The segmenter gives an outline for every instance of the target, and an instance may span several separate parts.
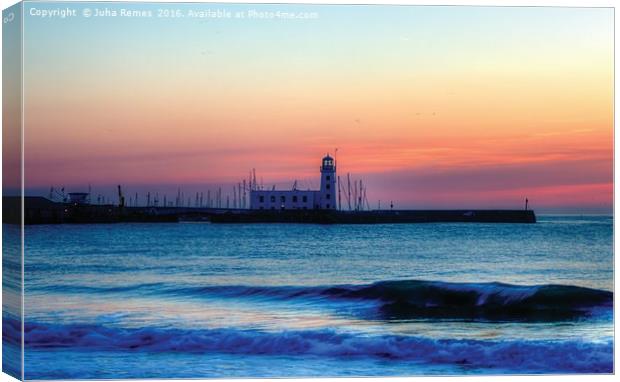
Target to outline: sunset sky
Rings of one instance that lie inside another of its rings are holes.
[[[156,18],[162,4],[87,4],[92,9],[151,9],[153,18],[81,17],[84,5],[26,3],[24,24],[25,180],[28,194],[46,195],[51,186],[83,191],[90,184],[95,194],[115,195],[115,184],[122,184],[128,192],[174,194],[179,186],[188,194],[223,186],[225,193],[253,167],[264,184],[288,189],[296,178],[303,188],[318,187],[320,157],[338,147],[338,171],[366,181],[370,205],[393,202],[397,208],[521,208],[526,196],[538,212],[611,213],[613,196],[613,10],[580,8],[447,7],[172,4],[173,9],[246,11],[250,9],[318,13],[318,19],[301,20]],[[30,15],[29,8],[52,9],[68,6],[77,9],[78,17],[44,19]]]

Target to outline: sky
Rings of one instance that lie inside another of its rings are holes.
[[[608,8],[268,5],[165,4],[88,4],[90,10],[150,10],[153,17],[83,17],[85,6],[73,3],[26,3],[24,24],[25,182],[28,194],[47,195],[51,186],[77,192],[91,186],[94,193],[114,197],[118,183],[130,194],[151,192],[174,197],[179,187],[188,195],[222,186],[225,194],[253,168],[265,186],[289,189],[296,179],[302,188],[318,188],[320,159],[328,152],[337,154],[338,173],[365,181],[370,207],[393,202],[396,208],[522,208],[525,197],[536,211],[552,213],[611,213],[613,200],[613,10]],[[247,17],[249,10],[315,13],[310,19],[260,19]],[[244,12],[245,18],[190,18],[189,10]],[[67,8],[76,9],[77,16],[64,18],[32,16],[30,9],[49,10]],[[159,18],[159,9],[179,9],[184,18]]]

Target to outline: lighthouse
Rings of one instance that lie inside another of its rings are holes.
[[[338,208],[338,193],[336,180],[336,162],[328,153],[321,161],[320,171],[321,177],[319,190],[302,190],[298,189],[296,180],[291,190],[276,190],[275,186],[270,190],[266,190],[257,188],[250,191],[250,209],[265,210],[304,210],[315,209],[334,210]]]
[[[328,153],[322,160],[321,169],[320,167],[321,176],[320,195],[319,200],[321,209],[336,209],[337,205],[337,201],[336,194],[337,196],[336,183],[336,165],[333,158]]]

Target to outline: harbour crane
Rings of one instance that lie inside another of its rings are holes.
[[[122,192],[121,185],[118,185],[118,189],[119,203],[119,207],[123,208],[125,205],[125,199]]]

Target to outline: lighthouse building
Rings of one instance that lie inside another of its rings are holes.
[[[323,209],[328,210],[337,208],[336,169],[336,165],[334,160],[331,156],[327,155],[322,160],[320,169],[321,177],[319,190],[299,190],[295,189],[289,190],[251,190],[250,195],[250,208],[256,210],[284,210],[307,209]]]

